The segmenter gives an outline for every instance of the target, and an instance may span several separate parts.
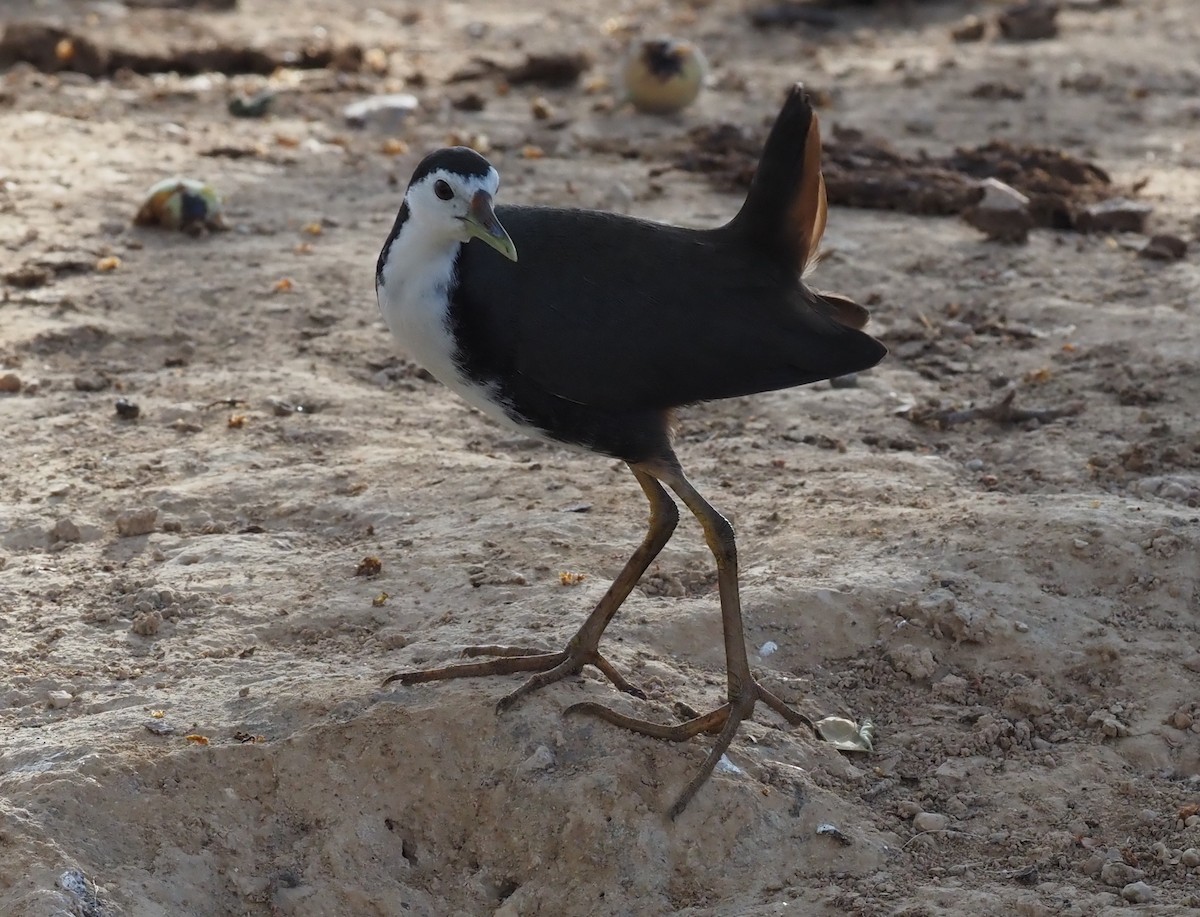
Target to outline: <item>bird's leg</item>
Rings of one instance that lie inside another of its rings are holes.
[[[675,725],[667,726],[629,717],[595,703],[575,704],[567,710],[590,713],[618,726],[668,741],[684,741],[703,732],[717,733],[717,737],[703,764],[669,810],[672,820],[680,814],[707,779],[732,742],[742,721],[750,717],[757,702],[761,700],[790,724],[814,727],[810,719],[787,705],[777,696],[759,684],[750,671],[744,635],[739,593],[735,537],[731,524],[696,491],[676,464],[655,469],[654,473],[678,495],[698,519],[716,563],[727,666],[727,703],[709,713]]]
[[[498,703],[499,710],[506,709],[524,695],[580,671],[587,664],[595,666],[620,690],[641,697],[646,696],[618,673],[598,649],[602,634],[644,572],[661,551],[675,530],[679,516],[678,508],[656,477],[638,465],[629,465],[651,504],[649,528],[644,539],[605,594],[563,651],[554,653],[516,647],[492,645],[467,647],[463,652],[467,656],[490,656],[490,660],[394,674],[385,680],[385,684],[395,681],[411,684],[445,679],[531,672],[537,673]]]

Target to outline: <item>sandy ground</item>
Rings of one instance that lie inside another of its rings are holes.
[[[1193,0],[1156,0],[1064,10],[1057,40],[955,44],[948,31],[967,12],[993,17],[997,3],[917,3],[844,11],[835,30],[753,30],[740,3],[424,4],[264,0],[234,12],[164,11],[51,0],[4,5],[7,17],[42,16],[105,42],[141,47],[232,40],[294,48],[325,37],[387,51],[388,74],[283,71],[271,79],[282,92],[267,120],[231,119],[226,98],[264,85],[264,77],[46,75],[18,64],[0,82],[1,369],[21,385],[0,401],[0,913],[7,915],[892,915],[1197,913],[1200,863],[1200,321],[1200,67],[1182,50],[1200,44]],[[605,137],[648,149],[720,120],[762,129],[795,79],[825,91],[824,124],[883,135],[908,154],[1005,139],[1055,146],[1097,163],[1154,208],[1149,228],[1191,240],[1190,255],[1170,264],[1137,257],[1144,236],[1034,231],[1027,245],[992,244],[960,220],[833,208],[817,283],[867,302],[893,356],[850,389],[823,385],[685,410],[678,451],[691,477],[738,526],[749,643],[762,678],[807,712],[876,719],[876,753],[851,758],[761,712],[729,751],[737,770],[716,775],[675,824],[662,814],[705,754],[704,739],[673,747],[560,711],[587,698],[669,722],[675,700],[705,710],[722,700],[723,668],[713,570],[696,525],[686,522],[608,633],[610,657],[650,693],[646,702],[618,695],[593,672],[548,688],[499,718],[492,707],[515,678],[380,689],[389,672],[453,659],[464,644],[494,641],[559,648],[640,539],[645,502],[621,465],[512,437],[466,407],[396,352],[373,303],[373,264],[416,158],[452,137],[490,144],[507,200],[611,207],[697,226],[724,220],[740,201],[664,161],[605,153]],[[682,117],[658,120],[604,105],[625,29],[683,34],[708,50],[715,85]],[[231,231],[198,238],[130,226],[144,189],[172,173],[207,178],[225,195]],[[595,62],[577,88],[496,90],[495,78],[446,83],[478,54],[513,62],[531,50],[584,48]],[[1082,413],[1047,423],[917,426],[905,408],[993,403],[1009,385],[1026,408],[1082,403]],[[348,129],[340,108],[363,95],[409,87],[423,108],[403,128]],[[970,90],[988,81],[1016,85],[1024,100],[978,98]],[[121,536],[117,519],[141,511],[149,533]],[[479,113],[448,104],[473,90],[487,103]],[[538,94],[556,111],[549,124],[529,115]],[[141,407],[133,422],[114,413],[120,396]],[[367,555],[383,563],[374,579],[354,575]],[[272,399],[314,409],[281,416]]]

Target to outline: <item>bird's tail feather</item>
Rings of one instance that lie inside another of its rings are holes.
[[[827,208],[824,182],[821,173],[821,144],[818,120],[807,93],[799,83],[792,87],[768,137],[744,205],[730,226],[742,233],[751,244],[767,248],[801,273],[812,262],[825,227]]]

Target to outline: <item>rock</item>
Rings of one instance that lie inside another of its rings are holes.
[[[773,641],[767,641],[758,648],[758,655],[762,658],[766,658],[777,652],[779,648],[777,643]]]
[[[934,775],[938,782],[951,789],[958,787],[965,781],[969,773],[969,766],[965,760],[952,758],[946,760],[935,770]]]
[[[892,650],[889,654],[889,659],[894,669],[907,675],[914,680],[922,680],[931,677],[937,669],[937,663],[931,651],[927,648],[919,648],[909,644],[905,644]]]
[[[59,520],[50,531],[50,535],[53,540],[65,542],[77,542],[81,540],[81,532],[77,525],[69,519],[65,518]]]
[[[0,374],[0,393],[12,394],[20,391],[22,386],[20,377],[16,374],[11,372]]]
[[[953,40],[957,42],[973,42],[982,40],[986,31],[985,22],[977,16],[969,15],[954,25],[951,29],[950,34]]]
[[[945,830],[951,821],[948,816],[942,814],[926,812],[922,812],[913,817],[913,825],[915,830],[919,832],[936,832]]]
[[[1189,868],[1194,868],[1200,865],[1200,848],[1191,847],[1183,851],[1180,861],[1183,865]]]
[[[131,624],[131,631],[135,634],[142,636],[153,636],[158,632],[163,622],[163,616],[159,611],[155,610],[140,614],[134,618]]]
[[[349,125],[360,128],[365,127],[368,123],[394,130],[399,128],[416,109],[418,105],[418,99],[410,94],[399,93],[374,96],[351,103],[343,108],[343,117]]]
[[[998,14],[997,21],[1000,32],[1003,37],[1013,41],[1027,41],[1054,38],[1058,33],[1057,17],[1059,10],[1058,4],[1039,0],[1030,1],[1010,7]]]
[[[968,224],[985,233],[990,240],[1017,243],[1027,241],[1029,231],[1034,223],[1029,209],[1030,199],[1014,188],[994,178],[987,178],[980,183],[984,193],[979,203],[963,212],[963,218]]]
[[[116,519],[116,524],[118,532],[121,537],[127,537],[144,535],[153,532],[158,511],[154,506],[125,511],[119,514]]]
[[[1148,259],[1168,261],[1181,259],[1186,255],[1188,246],[1186,241],[1176,236],[1168,234],[1156,234],[1150,238],[1146,245],[1138,251],[1139,256]]]
[[[1126,885],[1122,888],[1121,895],[1125,900],[1135,904],[1148,903],[1152,901],[1154,896],[1154,889],[1143,881],[1136,881]]]
[[[111,383],[108,379],[96,372],[86,372],[75,376],[73,380],[73,386],[77,391],[88,392],[96,392],[101,391],[109,387]]]
[[[1128,865],[1121,860],[1106,862],[1100,870],[1100,878],[1104,884],[1115,887],[1123,887],[1144,877],[1144,872]]]
[[[1096,203],[1087,207],[1076,216],[1075,223],[1078,230],[1084,232],[1143,232],[1147,219],[1153,211],[1152,205],[1118,197]]]
[[[1181,709],[1175,712],[1171,719],[1171,725],[1180,730],[1187,730],[1193,725],[1194,718],[1188,711]]]
[[[530,756],[518,765],[517,772],[523,775],[528,775],[553,768],[556,763],[555,755],[551,749],[544,745],[539,745]]]
[[[46,693],[46,700],[47,704],[50,709],[60,709],[69,706],[74,697],[68,692],[63,690],[53,690]]]
[[[115,410],[116,414],[120,419],[127,420],[134,420],[138,418],[140,414],[140,406],[123,396],[115,401]]]

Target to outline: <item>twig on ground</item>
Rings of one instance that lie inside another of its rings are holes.
[[[997,403],[962,409],[940,409],[929,407],[915,407],[905,415],[914,423],[935,426],[941,429],[981,419],[990,420],[999,424],[1016,424],[1034,420],[1044,423],[1081,413],[1084,407],[1083,402],[1073,402],[1058,408],[1025,408],[1014,406],[1016,389],[1010,389]]]

